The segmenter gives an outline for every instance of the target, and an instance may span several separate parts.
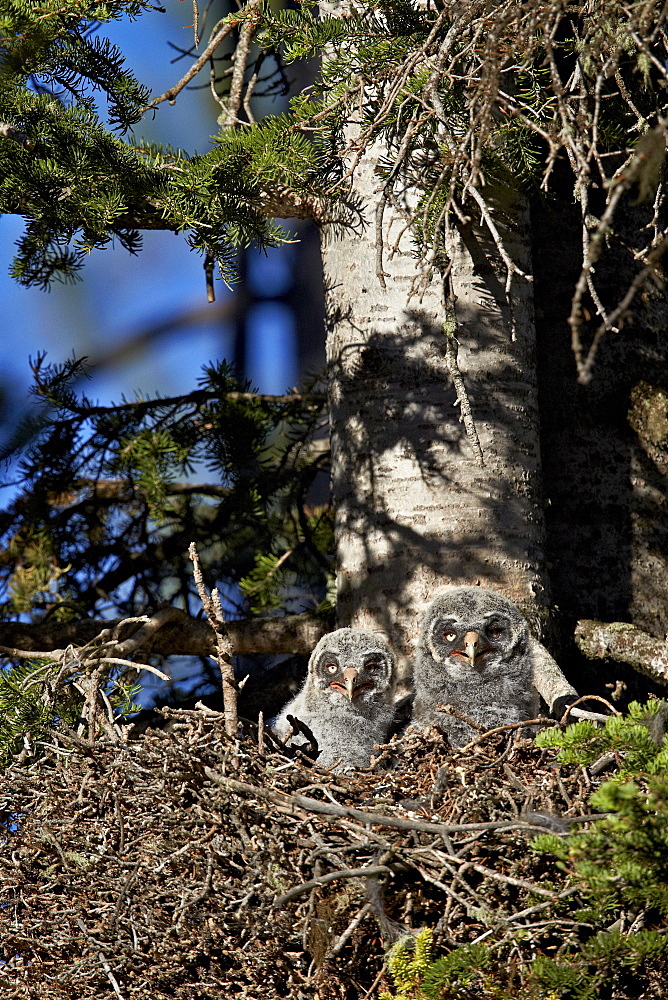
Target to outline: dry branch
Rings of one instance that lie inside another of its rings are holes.
[[[10,622],[0,623],[0,653],[6,657],[37,658],[44,654],[61,651],[71,645],[80,646],[96,640],[110,629],[119,628],[118,639],[126,651],[132,650],[133,654],[216,656],[215,634],[207,621],[196,619],[177,609],[170,609],[169,620],[156,630],[143,631],[142,645],[133,640],[138,630],[137,624],[122,625],[125,619],[105,620],[84,619],[67,622],[52,621],[32,623]],[[228,622],[227,626],[233,654],[272,653],[310,654],[317,642],[332,626],[326,619],[303,613],[299,615]],[[161,615],[160,611],[147,617],[147,624],[157,615]]]
[[[575,629],[575,640],[579,650],[588,658],[609,660],[626,664],[656,681],[664,684],[668,683],[668,642],[654,638],[630,623],[604,623],[593,620],[580,620]]]
[[[340,870],[315,878],[308,882],[295,887],[276,899],[275,905],[280,906],[293,899],[320,886],[324,886],[338,879],[365,878],[386,874],[392,874],[392,869],[385,865],[371,865],[361,868]]]
[[[215,636],[216,658],[221,674],[226,732],[228,736],[233,737],[237,735],[238,722],[237,705],[237,693],[232,656],[233,648],[225,622],[218,590],[214,588],[209,596],[203,578],[196,543],[192,542],[189,547],[189,555],[193,565],[194,580],[208,621]]]
[[[458,365],[458,342],[456,338],[456,321],[454,309],[450,300],[447,306],[448,317],[444,327],[444,331],[446,339],[446,364],[457,394],[456,404],[460,407],[461,419],[464,425],[468,441],[473,450],[476,462],[480,467],[484,467],[484,457],[475,425],[468,396],[462,375]]]
[[[268,788],[256,787],[217,773],[205,767],[205,772],[210,780],[224,788],[246,795],[254,796],[261,800],[268,801],[291,812],[299,811],[327,816],[352,819],[366,827],[378,826],[443,835],[491,830],[534,829],[536,825],[520,821],[484,822],[457,824],[451,826],[416,820],[400,816],[368,812],[329,801],[324,802],[298,794],[290,795]]]

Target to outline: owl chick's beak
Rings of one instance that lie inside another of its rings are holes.
[[[464,637],[464,646],[465,654],[472,667],[476,667],[476,657],[480,650],[480,637],[476,631],[468,631]]]
[[[343,673],[343,678],[347,695],[350,701],[352,702],[356,688],[359,675],[357,669],[353,667],[347,667]]]

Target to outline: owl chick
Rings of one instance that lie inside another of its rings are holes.
[[[415,698],[411,728],[435,725],[445,733],[453,747],[465,745],[477,734],[468,724],[435,709],[437,703],[450,704],[487,729],[536,717],[539,713],[539,695],[543,694],[550,709],[557,700],[578,696],[542,645],[530,635],[527,621],[516,607],[504,596],[479,588],[458,587],[444,591],[429,606],[420,631],[414,669]]]
[[[368,768],[375,744],[386,742],[394,714],[393,693],[395,658],[383,638],[373,632],[343,627],[323,637],[316,646],[309,660],[307,677],[301,690],[283,709],[273,722],[273,730],[284,740],[291,728],[286,716],[293,715],[308,726],[317,741],[320,752],[316,763],[329,768],[340,761],[339,770]]]

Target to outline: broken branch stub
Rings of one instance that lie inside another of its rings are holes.
[[[204,583],[197,551],[196,543],[192,542],[189,547],[189,555],[193,564],[193,576],[207,618],[214,632],[216,640],[216,657],[221,673],[226,735],[236,738],[238,729],[237,692],[232,655],[232,644],[226,629],[220,596],[216,587],[209,595]]]

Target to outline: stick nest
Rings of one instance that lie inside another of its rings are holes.
[[[298,754],[292,759],[252,739],[231,741],[219,713],[166,710],[167,727],[124,742],[104,735],[92,743],[58,731],[31,764],[17,760],[7,771],[0,801],[5,838],[0,855],[0,934],[5,962],[0,967],[0,994],[7,998],[201,998],[363,998],[393,987],[383,965],[386,946],[411,929],[436,928],[435,944],[446,950],[489,934],[523,942],[565,933],[553,916],[541,925],[541,915],[564,883],[551,862],[527,849],[530,837],[541,830],[567,830],[565,818],[585,815],[592,782],[582,768],[554,766],[554,754],[512,733],[475,741],[466,751],[451,751],[436,731],[413,735],[382,753],[377,771],[332,775]]]

